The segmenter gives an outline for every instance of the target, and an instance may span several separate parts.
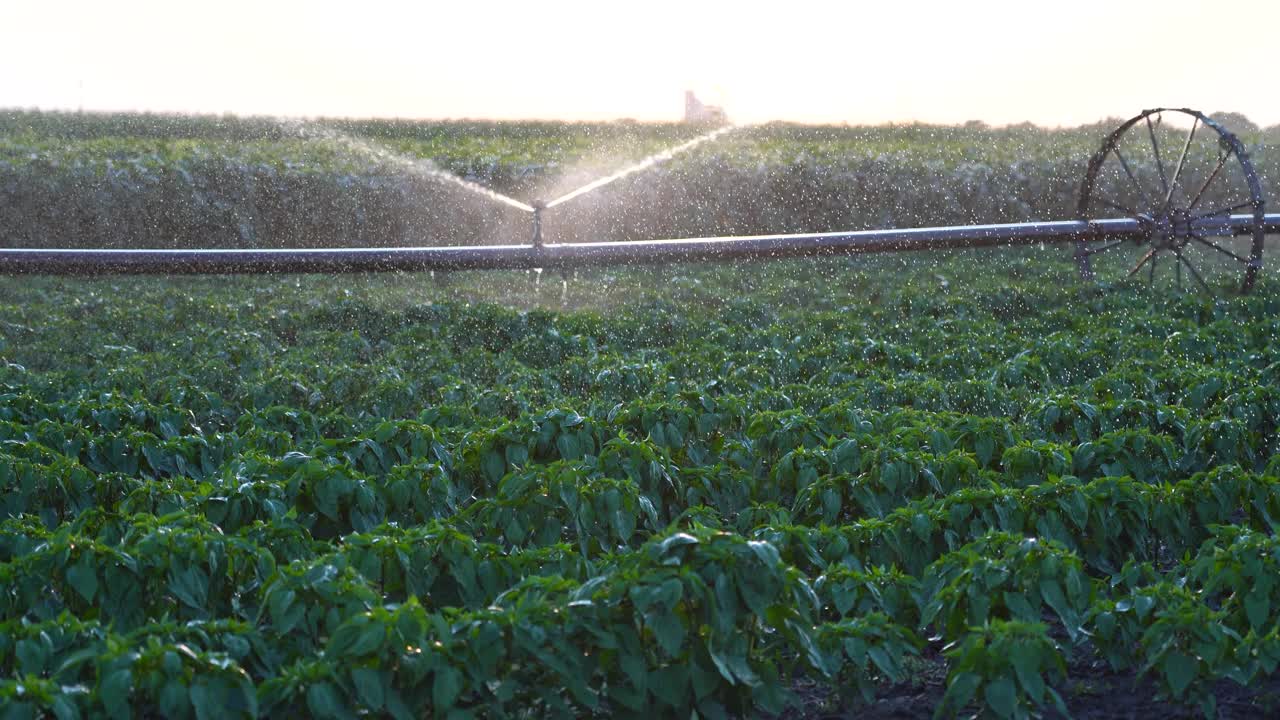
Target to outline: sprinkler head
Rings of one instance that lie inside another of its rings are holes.
[[[545,202],[540,200],[536,200],[531,203],[533,209],[533,218],[532,222],[533,228],[531,243],[536,250],[541,249],[543,245],[541,212],[546,208]]]

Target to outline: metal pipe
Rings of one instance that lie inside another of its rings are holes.
[[[349,273],[438,270],[532,269],[570,269],[582,267],[703,261],[755,260],[848,255],[867,253],[1011,246],[1090,239],[1134,237],[1146,232],[1137,219],[1119,218],[1090,221],[1061,221],[822,233],[616,242],[445,247],[293,249],[0,249],[0,274],[100,275],[111,274],[220,274]],[[1202,233],[1218,235],[1250,233],[1253,215],[1198,219],[1193,225]],[[1263,222],[1268,233],[1280,233],[1280,214],[1268,214]]]

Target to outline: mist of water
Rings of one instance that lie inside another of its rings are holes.
[[[481,185],[467,180],[437,167],[430,160],[409,157],[392,152],[385,147],[361,138],[320,125],[288,121],[286,126],[304,136],[328,141],[357,154],[390,163],[414,175],[451,183],[472,192],[532,214],[534,208],[530,205]]]
[[[434,178],[444,180],[458,185],[462,187],[513,207],[530,213],[534,212],[534,207],[503,194],[434,167],[423,168],[419,167],[416,171]]]
[[[287,127],[303,136],[330,142],[350,152],[391,164],[412,174],[454,184],[469,191],[526,212],[534,212],[535,208],[531,205],[436,167],[430,160],[409,157],[393,152],[379,144],[323,125],[293,121],[283,121]],[[651,155],[613,173],[583,185],[547,203],[545,207],[550,208],[569,201],[626,177],[662,163],[741,127],[729,124],[683,143]]]
[[[546,208],[551,208],[566,202],[623,178],[651,167],[719,137],[740,127],[736,125],[729,125],[645,158],[616,172],[580,187],[547,203]]]

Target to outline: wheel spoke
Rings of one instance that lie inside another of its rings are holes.
[[[1230,257],[1243,264],[1248,265],[1250,261],[1230,251],[1211,241],[1205,237],[1195,232],[1190,232],[1192,239],[1225,255]]]
[[[1085,250],[1082,254],[1089,256],[1101,253],[1122,245],[1125,241],[1123,240],[1119,240],[1114,242],[1101,246]]]
[[[1151,121],[1150,115],[1147,115],[1145,119],[1149,134],[1154,156],[1156,161],[1163,189],[1167,195],[1169,192],[1169,185],[1162,161],[1154,128]]]
[[[1137,285],[1142,274],[1154,291],[1158,273],[1162,273],[1159,288],[1189,294],[1204,291],[1213,296],[1217,275],[1236,272],[1238,266],[1220,259],[1225,256],[1245,267],[1245,288],[1249,286],[1260,263],[1230,237],[1252,229],[1256,234],[1263,207],[1257,192],[1257,178],[1242,145],[1208,119],[1191,110],[1170,110],[1177,117],[1190,116],[1193,121],[1183,126],[1181,119],[1165,127],[1162,110],[1148,110],[1108,137],[1101,150],[1090,158],[1088,173],[1078,200],[1082,215],[1091,225],[1073,243],[1079,272],[1087,280],[1126,280]],[[1093,227],[1096,218],[1114,218],[1107,221],[1127,228],[1136,219],[1137,228],[1103,234]],[[1239,164],[1249,191],[1244,193],[1235,188],[1236,178],[1227,168],[1228,163]],[[1136,129],[1127,148],[1118,141],[1131,128]],[[1105,182],[1099,176],[1108,162],[1119,163],[1120,169],[1108,168]],[[1133,126],[1145,122],[1147,139]],[[1093,262],[1091,258],[1120,248]],[[1154,159],[1155,169],[1142,165]]]
[[[1192,220],[1203,219],[1219,215],[1232,213],[1236,211],[1253,205],[1253,201],[1251,200],[1230,207],[1222,208],[1210,212],[1193,215]]]
[[[1180,175],[1182,171],[1198,125],[1199,118],[1196,117],[1188,134],[1183,148],[1176,165],[1175,170],[1164,200],[1164,207],[1168,208],[1172,200],[1172,196],[1175,190],[1178,186]]]
[[[1234,152],[1234,147],[1231,150],[1221,156],[1216,166],[1213,171],[1200,188],[1188,206],[1188,210],[1194,209],[1209,186],[1217,176],[1222,169],[1229,158]]]
[[[1148,251],[1128,273],[1127,277],[1131,277],[1139,271],[1146,264],[1150,261],[1153,275],[1155,262],[1153,261],[1158,252],[1158,248],[1153,248]]]
[[[1138,180],[1123,156],[1118,146],[1112,148],[1112,150],[1127,175],[1145,202],[1150,202],[1149,195]]]
[[[1212,290],[1200,274],[1188,260],[1181,254],[1180,250],[1175,248],[1173,252],[1181,264],[1185,265],[1192,276],[1208,294],[1212,295],[1214,294]]]

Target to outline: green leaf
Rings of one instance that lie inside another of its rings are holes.
[[[350,649],[355,643],[365,627],[363,623],[365,618],[358,615],[355,619],[347,621],[337,628],[329,639],[325,650],[327,655],[335,659],[343,657],[350,654]]]
[[[566,460],[576,460],[581,458],[580,446],[575,436],[568,434],[561,434],[557,439],[556,443],[557,449],[562,458]]]
[[[1004,595],[1005,604],[1013,618],[1029,621],[1036,621],[1039,617],[1038,607],[1033,607],[1028,600],[1025,594],[1020,592],[1006,592]]]
[[[79,709],[71,697],[65,694],[59,694],[52,700],[52,711],[57,720],[80,720],[81,716]]]
[[[1066,630],[1074,637],[1078,627],[1078,618],[1070,605],[1067,601],[1060,583],[1056,580],[1048,578],[1043,578],[1040,583],[1040,589],[1042,597],[1048,606],[1053,609],[1066,626]]]
[[[189,566],[179,571],[170,568],[169,579],[169,587],[171,592],[181,601],[193,609],[201,611],[207,611],[207,595],[209,580],[205,573],[198,567]]]
[[[89,647],[72,653],[66,656],[62,663],[55,672],[55,675],[63,675],[75,670],[80,666],[88,662],[95,660],[99,657],[99,650],[93,647]]]
[[[183,663],[181,658],[178,653],[172,650],[164,651],[162,658],[161,666],[165,673],[169,675],[177,675],[183,669]]]
[[[896,682],[901,680],[901,673],[898,665],[884,648],[877,645],[873,645],[867,648],[867,654],[878,669],[889,679]]]
[[[15,702],[11,700],[0,706],[0,720],[35,720],[36,716],[35,708],[32,704],[24,702]]]
[[[686,545],[695,544],[699,542],[697,538],[686,533],[677,533],[664,539],[658,546],[661,554],[665,554],[678,547]]]
[[[911,528],[916,537],[923,543],[928,543],[936,527],[935,521],[924,513],[916,513],[911,520]]]
[[[635,713],[647,707],[647,696],[646,694],[624,685],[619,685],[610,687],[609,692],[609,698],[611,702],[616,702],[622,707]]]
[[[365,667],[358,667],[351,671],[353,683],[361,702],[369,709],[375,711],[381,709],[385,701],[383,681],[383,673],[377,669]]]
[[[385,705],[388,713],[396,720],[411,720],[417,716],[408,706],[396,688],[392,687],[386,690],[385,695]]]
[[[969,703],[982,681],[982,677],[975,672],[961,672],[954,675],[949,681],[943,700],[939,705],[933,717],[940,718],[950,715],[955,715]]]
[[[1152,595],[1141,594],[1136,597],[1134,603],[1134,607],[1139,618],[1144,618],[1156,604],[1156,600]]]
[[[778,566],[781,562],[781,558],[777,550],[770,542],[754,540],[748,542],[748,546],[752,551],[760,562],[770,568]]]
[[[19,662],[19,668],[23,673],[37,675],[43,673],[45,663],[48,653],[44,645],[35,638],[27,638],[16,643],[15,654]]]
[[[649,615],[646,622],[652,630],[660,646],[672,657],[678,655],[683,644],[685,633],[684,625],[677,616],[669,612],[662,612]]]
[[[195,710],[196,720],[224,720],[230,714],[234,714],[237,709],[251,716],[256,715],[256,701],[250,688],[232,686],[223,678],[215,677],[202,681],[198,679],[191,687],[189,693],[190,701]],[[249,702],[243,702],[247,698]]]
[[[1180,699],[1187,688],[1196,676],[1198,668],[1198,663],[1196,659],[1184,653],[1174,651],[1166,655],[1163,664],[1164,674],[1175,699]]]
[[[302,603],[298,603],[288,606],[287,612],[280,616],[272,615],[276,625],[275,629],[276,633],[283,636],[287,634],[305,618],[307,607]]]
[[[691,717],[695,716],[700,720],[705,717],[708,720],[731,720],[723,705],[710,698],[705,698],[698,701],[695,712],[691,713]]]
[[[163,716],[169,718],[183,718],[188,716],[191,705],[187,688],[179,679],[173,678],[164,684],[159,693],[157,699],[158,708]]]
[[[1015,685],[1012,678],[1005,676],[988,683],[984,689],[984,696],[988,705],[1000,718],[1012,718],[1017,708],[1017,695]]]
[[[683,587],[679,579],[675,578],[668,578],[661,583],[655,590],[655,602],[660,605],[667,608],[674,608],[681,598],[683,594]]]
[[[619,654],[619,665],[623,672],[625,677],[636,689],[639,697],[643,700],[648,684],[648,671],[647,664],[642,656],[625,652]]]
[[[346,717],[348,714],[335,687],[329,682],[320,682],[309,686],[306,693],[308,709],[316,716],[322,718],[335,718]]]
[[[720,674],[731,684],[742,684],[753,688],[760,683],[760,679],[752,669],[745,654],[726,648],[716,648],[708,643],[707,649]],[[745,643],[741,649],[745,651]]]
[[[725,680],[732,685],[737,683],[733,673],[724,657],[713,648],[708,645],[708,651],[711,658],[718,671]]]
[[[481,463],[481,470],[484,477],[491,485],[499,482],[505,474],[506,464],[503,455],[496,451],[490,450],[484,454]]]
[[[1041,659],[1040,654],[1034,646],[1027,642],[1022,642],[1012,645],[1009,657],[1017,678],[1029,698],[1038,705],[1044,696],[1045,684],[1040,672]]]
[[[994,455],[995,447],[994,439],[986,435],[977,438],[975,442],[975,454],[980,464],[985,467],[989,465]]]
[[[1105,611],[1098,613],[1094,620],[1098,635],[1105,639],[1110,639],[1114,632],[1116,625],[1115,614],[1109,611]]]
[[[127,668],[121,668],[108,673],[100,680],[98,694],[109,716],[115,720],[126,720],[132,717],[132,713],[129,701],[132,684],[132,672]]]
[[[463,688],[464,679],[461,672],[454,668],[448,666],[437,669],[433,682],[432,694],[434,709],[438,712],[451,708]]]
[[[368,654],[381,647],[383,642],[386,638],[386,628],[380,623],[375,621],[367,624],[362,630],[354,642],[347,650],[347,654],[356,656]]]
[[[66,569],[66,577],[71,586],[87,603],[92,603],[98,587],[98,581],[92,557],[86,552],[82,552],[79,562]]]
[[[697,663],[691,663],[690,668],[690,680],[695,699],[701,704],[702,700],[709,697],[721,686],[719,674],[704,667]]]
[[[678,663],[654,671],[650,677],[649,687],[660,707],[664,705],[683,710],[689,701],[689,693],[691,688],[690,665],[685,663]]]
[[[1270,620],[1270,598],[1268,593],[1255,588],[1244,597],[1244,606],[1251,628],[1262,632]]]
[[[522,445],[508,445],[505,449],[505,456],[507,463],[516,467],[520,467],[527,464],[529,455],[528,448]]]

